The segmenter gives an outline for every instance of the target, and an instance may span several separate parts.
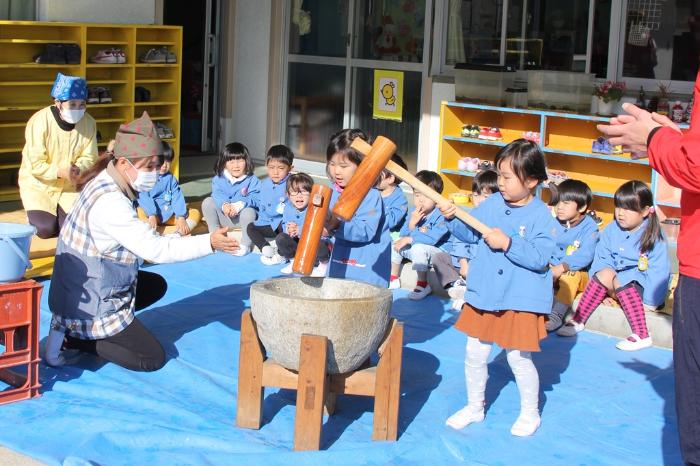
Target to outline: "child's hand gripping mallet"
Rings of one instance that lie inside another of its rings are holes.
[[[384,168],[425,196],[437,203],[449,202],[446,198],[435,191],[397,164],[389,160],[397,148],[393,142],[382,136],[378,136],[372,145],[359,138],[355,139],[351,145],[352,148],[365,155],[359,167],[338,200],[333,209],[333,214],[347,221],[351,219],[364,197],[374,185],[376,180]],[[484,235],[492,232],[490,228],[462,209],[457,208],[455,216],[460,220]]]
[[[305,275],[311,274],[315,262],[322,233],[327,218],[331,195],[331,190],[328,186],[322,185],[314,184],[310,194],[310,199],[302,231],[301,232],[298,245],[293,264],[293,272]]]

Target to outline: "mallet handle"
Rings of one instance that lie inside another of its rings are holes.
[[[389,160],[386,165],[386,169],[418,191],[436,203],[440,203],[444,201],[450,202],[447,199],[419,180],[413,175],[394,162]],[[489,233],[491,229],[474,217],[462,209],[458,208],[455,215],[461,221],[483,234]],[[352,142],[352,147],[367,155],[372,146],[363,140],[357,138]]]
[[[311,192],[308,206],[303,228],[299,237],[299,241],[293,264],[293,272],[305,275],[311,274],[316,258],[322,232],[327,218],[328,210],[331,198],[331,190],[328,186],[322,185],[314,184]]]

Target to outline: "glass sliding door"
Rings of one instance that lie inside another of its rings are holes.
[[[430,8],[424,0],[292,0],[288,4],[288,43],[285,88],[286,86],[285,141],[292,149],[299,159],[325,163],[325,149],[330,135],[345,127],[361,128],[373,136],[381,134],[395,140],[400,153],[411,169],[415,169],[417,159],[422,82],[425,75],[424,54],[427,18]],[[373,119],[373,78],[375,69],[399,71],[404,72],[404,85],[402,122]]]

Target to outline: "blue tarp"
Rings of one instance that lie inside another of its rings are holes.
[[[274,275],[277,268],[260,265],[258,254],[239,258],[220,253],[192,262],[149,267],[167,279],[169,287],[164,299],[137,315],[165,346],[169,361],[163,369],[153,373],[134,373],[85,354],[76,365],[55,369],[41,365],[42,397],[1,406],[0,444],[50,464],[163,465],[186,464],[445,464],[459,462],[480,465],[554,465],[681,464],[674,407],[672,352],[655,348],[629,354],[615,349],[615,339],[586,332],[575,338],[548,337],[543,343],[543,351],[533,356],[541,378],[542,426],[532,438],[516,438],[508,432],[519,411],[519,396],[503,351],[494,347],[487,388],[487,415],[485,421],[456,432],[443,424],[447,417],[465,404],[464,355],[466,337],[452,327],[456,317],[446,300],[431,296],[418,303],[407,299],[405,291],[396,291],[392,314],[405,323],[405,332],[398,442],[372,442],[372,400],[360,397],[339,397],[336,414],[324,420],[321,452],[292,453],[295,391],[267,389],[261,430],[237,429],[235,423],[240,315],[249,304],[249,284]],[[42,300],[42,337],[46,335],[50,316],[47,303],[48,281]]]

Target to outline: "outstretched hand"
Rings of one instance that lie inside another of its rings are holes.
[[[665,116],[649,112],[629,103],[624,103],[623,108],[628,114],[619,116],[612,118],[609,125],[600,124],[596,126],[600,132],[607,136],[612,145],[622,145],[624,150],[631,152],[638,158],[646,157],[648,136],[653,129],[661,126],[670,127],[679,132],[680,128],[673,122]]]
[[[210,240],[211,246],[213,250],[217,250],[229,253],[235,253],[239,248],[239,242],[234,238],[228,237],[228,227],[224,227],[218,229],[210,234]]]

